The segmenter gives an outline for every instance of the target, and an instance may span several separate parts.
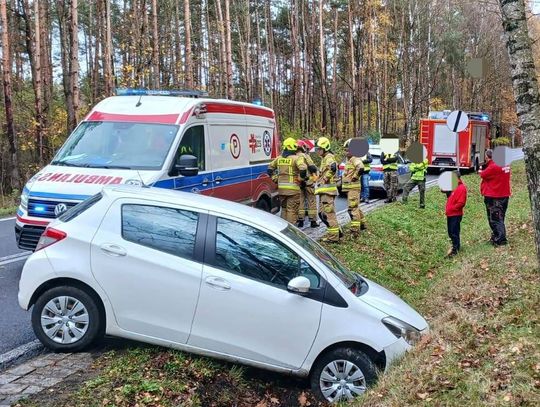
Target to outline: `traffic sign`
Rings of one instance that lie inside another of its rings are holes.
[[[446,122],[449,129],[453,132],[460,132],[466,129],[468,125],[469,121],[468,117],[466,113],[462,111],[457,110],[450,113],[448,117]]]

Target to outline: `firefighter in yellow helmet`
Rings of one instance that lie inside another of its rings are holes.
[[[310,227],[315,228],[319,226],[317,222],[317,204],[314,189],[314,185],[317,178],[318,170],[309,153],[310,146],[303,140],[297,140],[298,148],[298,154],[305,158],[308,171],[308,177],[305,188],[301,188],[300,203],[297,226],[303,228],[306,209],[306,202],[307,204],[307,214],[310,221]]]
[[[320,207],[319,216],[321,220],[327,227],[327,236],[322,240],[330,242],[339,242],[341,234],[335,211],[334,201],[338,193],[336,172],[337,174],[337,164],[334,156],[330,149],[330,140],[324,136],[318,139],[316,146],[317,148],[317,153],[321,158],[321,164],[319,170],[319,175],[317,183],[315,187],[315,194],[320,196]]]
[[[300,193],[301,187],[305,186],[307,175],[307,166],[304,157],[297,154],[297,141],[293,138],[287,138],[283,143],[283,153],[275,159],[269,165],[268,174],[274,181],[276,169],[277,173],[278,194],[280,198],[281,206],[281,217],[293,224],[297,221],[298,213],[300,205]]]
[[[343,144],[347,152],[347,160],[342,178],[342,191],[347,192],[348,210],[351,220],[351,232],[354,236],[358,236],[360,231],[366,228],[365,225],[365,219],[359,205],[360,191],[360,179],[364,169],[364,165],[361,158],[353,156],[349,149],[349,145],[352,139],[349,139]]]

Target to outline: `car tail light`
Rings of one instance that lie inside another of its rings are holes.
[[[63,231],[52,228],[47,228],[42,234],[38,243],[36,247],[35,252],[49,246],[62,240],[67,237],[67,234]]]
[[[379,166],[377,167],[372,166],[371,169],[372,170],[378,172],[382,172],[383,170],[383,168]]]

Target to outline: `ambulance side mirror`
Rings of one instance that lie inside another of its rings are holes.
[[[198,167],[198,161],[196,156],[190,155],[181,155],[178,159],[174,166],[174,172],[181,175],[186,176],[194,176],[198,175],[199,168]]]

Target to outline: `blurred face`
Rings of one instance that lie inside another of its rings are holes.
[[[491,159],[486,153],[485,155],[485,162],[487,162],[491,160]]]
[[[322,148],[318,147],[316,150],[316,151],[319,156],[323,156],[324,154],[324,150]]]

